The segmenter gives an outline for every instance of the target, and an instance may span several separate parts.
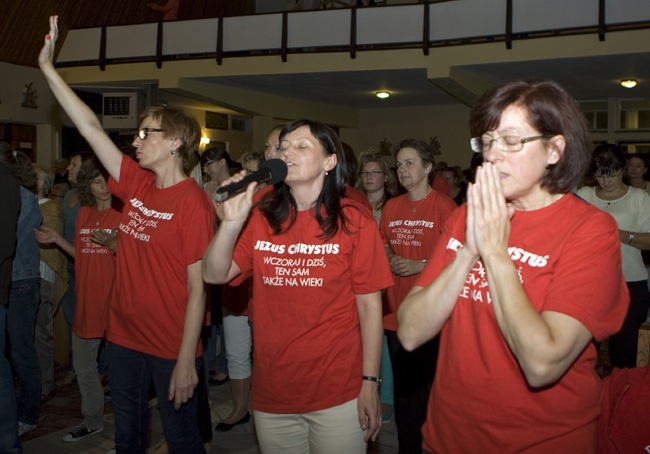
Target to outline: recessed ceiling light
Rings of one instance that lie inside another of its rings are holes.
[[[384,99],[389,97],[390,95],[391,94],[387,91],[380,91],[375,93],[378,98]]]
[[[626,88],[632,88],[636,86],[637,84],[637,80],[635,79],[624,79],[620,81],[620,83],[621,85]]]

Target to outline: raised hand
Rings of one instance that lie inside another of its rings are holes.
[[[50,29],[49,33],[45,36],[44,43],[43,47],[39,55],[38,62],[41,67],[44,65],[53,63],[54,53],[56,45],[58,38],[58,16],[50,16],[49,23],[50,21]]]

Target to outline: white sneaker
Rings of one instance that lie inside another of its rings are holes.
[[[19,421],[18,424],[18,436],[20,437],[29,432],[35,429],[36,429],[37,425],[36,424],[32,424],[24,423]]]
[[[63,436],[62,439],[65,442],[76,442],[81,440],[87,437],[92,435],[97,434],[103,431],[103,428],[96,429],[92,430],[82,425],[76,427],[73,431]]]

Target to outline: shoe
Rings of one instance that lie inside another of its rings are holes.
[[[73,383],[76,379],[76,375],[73,371],[68,371],[65,376],[61,378],[55,382],[55,387],[64,387],[69,385]]]
[[[103,428],[95,429],[93,430],[89,429],[82,425],[76,427],[73,431],[63,436],[62,439],[65,442],[77,442],[87,437],[92,435],[97,434],[103,431]]]
[[[29,432],[32,431],[37,428],[37,424],[32,424],[24,423],[19,421],[18,424],[18,436],[20,437]]]
[[[210,377],[209,380],[209,384],[213,386],[219,386],[229,381],[229,377],[230,376],[226,375],[222,378]]]
[[[218,424],[215,428],[216,433],[217,432],[225,432],[230,430],[234,427],[238,425],[247,423],[250,419],[250,414],[248,411],[240,420],[234,423],[226,423],[222,422]]]

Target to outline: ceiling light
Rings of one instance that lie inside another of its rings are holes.
[[[637,84],[637,80],[635,79],[624,79],[620,81],[620,83],[621,85],[626,88],[632,88],[636,86]]]
[[[210,138],[206,137],[201,137],[200,142],[201,145],[206,145],[210,143],[211,142]]]
[[[388,91],[378,91],[380,92],[376,92],[376,96],[381,99],[389,98],[390,94]]]

